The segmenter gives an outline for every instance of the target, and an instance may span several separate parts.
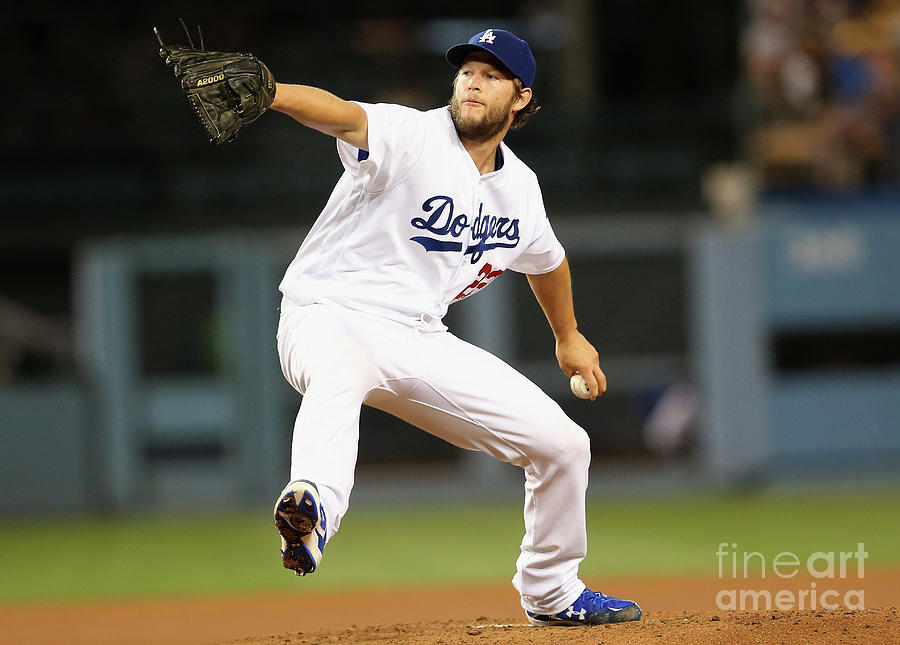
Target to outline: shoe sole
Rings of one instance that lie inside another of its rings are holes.
[[[274,522],[285,543],[282,553],[283,566],[302,576],[313,572],[316,567],[315,561],[302,540],[309,535],[317,528],[319,521],[319,515],[317,506],[311,494],[306,489],[301,496],[302,503],[298,505],[296,498],[297,491],[292,488],[283,493],[275,507]]]
[[[526,617],[531,624],[537,627],[588,626],[598,624],[609,624],[636,621],[641,619],[642,615],[642,610],[635,602],[633,605],[619,610],[613,611],[603,614],[598,613],[593,615],[591,621],[581,621],[557,619],[542,620],[536,617],[531,616],[526,613]]]

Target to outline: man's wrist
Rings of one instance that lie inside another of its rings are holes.
[[[579,333],[576,325],[573,324],[571,327],[567,327],[563,329],[554,329],[553,331],[557,344],[563,344],[576,338]]]

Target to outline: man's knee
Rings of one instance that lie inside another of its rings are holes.
[[[589,465],[591,453],[590,439],[585,430],[573,422],[571,422],[566,433],[566,443],[567,453],[572,463],[577,463],[582,464],[586,467]]]
[[[537,452],[535,459],[559,466],[571,467],[587,467],[590,462],[590,440],[586,432],[579,426],[570,420],[565,418],[565,421],[557,425],[547,436],[543,446]]]

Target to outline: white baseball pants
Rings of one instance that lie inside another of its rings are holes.
[[[585,496],[590,458],[589,437],[543,391],[499,358],[446,332],[427,332],[377,316],[326,305],[298,306],[284,300],[278,332],[278,349],[284,376],[304,396],[293,431],[291,479],[309,479],[317,484],[327,519],[328,539],[332,538],[348,508],[357,457],[360,408],[363,403],[385,411],[459,447],[482,451],[523,468],[525,475],[525,532],[513,582],[525,609],[541,614],[560,613],[573,602],[586,586],[578,579],[578,566],[586,555]]]

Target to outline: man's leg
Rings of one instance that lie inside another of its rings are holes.
[[[525,531],[514,582],[526,610],[542,614],[557,613],[570,606],[586,587],[578,578],[578,567],[587,552],[584,499],[590,458],[589,440],[585,432],[567,417],[558,405],[529,380],[495,356],[447,333],[423,333],[418,335],[418,360],[416,386],[401,397],[377,390],[372,392],[368,402],[460,447],[479,450],[523,468],[525,475]]]
[[[325,514],[328,540],[338,531],[341,519],[346,512],[353,483],[358,447],[360,409],[367,392],[373,385],[372,357],[367,354],[364,335],[354,323],[353,318],[334,308],[318,305],[288,306],[283,308],[278,334],[278,348],[283,372],[289,383],[304,396],[294,426],[291,455],[290,481],[305,480],[314,483]]]

